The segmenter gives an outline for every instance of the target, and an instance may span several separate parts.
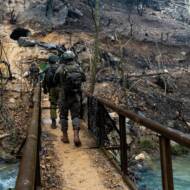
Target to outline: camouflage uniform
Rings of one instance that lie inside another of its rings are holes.
[[[33,99],[34,92],[34,88],[36,85],[39,79],[39,74],[40,70],[36,63],[32,63],[29,69],[29,81],[32,87],[30,94],[29,103],[29,107],[30,107],[32,108],[34,104]]]
[[[85,77],[84,73],[78,63],[74,61],[69,61],[66,63],[66,66],[65,65],[61,65],[56,72],[55,76],[55,80],[61,85],[60,90],[60,120],[63,132],[67,132],[68,128],[68,113],[70,109],[72,121],[74,131],[75,130],[79,130],[80,128],[80,120],[81,102],[81,87],[77,89],[72,89],[72,87],[68,87],[67,89],[65,85],[64,78],[63,80],[65,74],[64,71],[64,67],[66,67],[67,65],[67,68],[71,67],[75,64],[77,64],[79,69],[83,76],[83,81],[85,81]]]
[[[32,63],[31,67],[29,68],[30,82],[31,83],[33,87],[37,84],[39,75],[39,71],[40,71],[38,67],[35,63]]]
[[[59,88],[57,87],[53,88],[52,87],[49,91],[49,95],[50,107],[50,116],[52,120],[57,119],[57,108],[59,96]]]
[[[81,146],[81,143],[79,135],[80,125],[80,121],[81,99],[81,84],[86,80],[85,75],[82,69],[78,63],[73,60],[77,57],[76,56],[72,51],[68,50],[66,51],[65,51],[61,57],[60,61],[64,64],[59,67],[56,71],[55,78],[54,76],[54,81],[55,83],[60,85],[60,120],[62,128],[63,134],[62,139],[61,139],[63,143],[69,143],[68,132],[67,134],[68,126],[68,113],[70,109],[72,120],[74,136],[74,140],[73,138],[74,143],[77,147]]]
[[[80,91],[73,93],[62,90],[60,94],[61,99],[60,100],[60,120],[62,128],[62,131],[65,132],[68,130],[68,113],[70,109],[72,122],[73,126],[73,129],[80,130],[80,119],[81,101],[81,95]]]
[[[53,62],[51,65],[51,61],[48,67],[45,71],[45,74],[44,79],[42,83],[42,86],[44,90],[45,95],[47,93],[49,93],[50,109],[50,116],[52,120],[52,128],[55,128],[56,126],[57,111],[57,107],[59,98],[59,88],[56,86],[50,85],[48,81],[48,71],[51,70],[56,70],[58,66],[57,64],[53,64],[56,62],[52,61]]]

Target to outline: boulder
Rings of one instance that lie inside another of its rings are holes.
[[[16,101],[14,98],[10,98],[9,101],[9,102],[14,104]]]
[[[37,29],[44,32],[48,32],[52,31],[52,28],[55,28],[64,25],[68,16],[68,7],[66,6],[61,2],[60,1],[57,5],[56,11],[54,11],[52,17],[50,18],[46,17],[46,5],[37,3],[36,4],[32,4],[23,12],[18,15],[18,23],[21,25],[28,25],[32,28]]]
[[[173,91],[177,89],[177,87],[174,79],[168,76],[159,76],[156,78],[156,82],[155,83],[163,89],[165,90],[166,87],[166,92],[172,93]]]
[[[127,144],[130,145],[132,144],[133,140],[132,136],[131,135],[127,135]]]
[[[116,112],[113,112],[109,113],[110,117],[114,119],[115,120],[119,118],[118,114]]]
[[[0,160],[1,160],[8,163],[16,163],[16,158],[10,154],[5,151],[1,148],[0,151]]]
[[[36,45],[36,41],[34,40],[28,39],[30,38],[20,37],[18,40],[18,42],[19,46],[24,47],[34,47]]]
[[[119,66],[121,60],[119,60],[121,59],[117,57],[112,54],[113,53],[107,52],[103,52],[102,55],[101,55],[105,62],[105,66],[110,66],[115,69],[115,68]]]
[[[72,7],[68,9],[68,17],[75,19],[78,18],[76,19],[80,19],[83,15],[83,13],[78,9]]]
[[[145,152],[144,151],[142,152],[136,156],[135,155],[135,160],[138,161],[140,161],[151,160],[150,156]]]

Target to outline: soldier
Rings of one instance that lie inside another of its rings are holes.
[[[45,71],[45,74],[44,79],[42,83],[42,86],[44,90],[44,94],[45,94],[49,93],[50,109],[50,115],[52,122],[51,126],[53,129],[57,128],[56,124],[57,112],[56,113],[58,103],[59,95],[59,89],[57,85],[53,81],[55,73],[58,67],[58,64],[55,63],[58,62],[59,58],[58,56],[53,56],[53,55],[49,57],[49,65]]]
[[[68,113],[70,109],[71,114],[72,122],[74,133],[74,143],[76,147],[81,146],[81,142],[79,137],[80,123],[81,98],[81,89],[82,81],[83,83],[86,79],[85,75],[82,69],[78,63],[73,59],[75,59],[75,55],[72,51],[68,50],[63,54],[61,62],[64,63],[57,69],[54,80],[58,83],[60,84],[60,121],[62,129],[63,135],[62,139],[63,143],[69,143],[68,132],[67,134],[68,128]]]
[[[33,87],[37,84],[39,75],[39,70],[40,72],[39,68],[36,63],[32,63],[29,69],[29,73],[31,81],[31,83]]]
[[[32,63],[29,69],[28,76],[26,77],[29,77],[29,81],[32,87],[30,94],[30,99],[29,97],[30,101],[29,106],[31,109],[33,106],[33,99],[34,89],[39,79],[39,74],[40,70],[36,63]]]

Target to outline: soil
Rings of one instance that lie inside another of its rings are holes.
[[[3,96],[3,100],[0,105],[1,106],[0,111],[0,135],[1,137],[6,136],[5,138],[0,139],[1,143],[0,152],[0,160],[7,162],[16,162],[16,157],[19,156],[20,152],[19,152],[21,145],[26,137],[26,132],[28,124],[30,121],[30,111],[31,111],[28,106],[28,99],[29,97],[27,95],[20,100],[20,93],[5,91],[2,96]],[[6,103],[4,102],[8,102],[8,104]]]

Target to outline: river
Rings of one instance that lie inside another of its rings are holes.
[[[18,164],[10,164],[0,163],[0,190],[8,190],[15,187],[16,178],[18,171]]]
[[[182,157],[175,157],[173,160],[174,180],[175,190],[190,190],[190,154]],[[143,169],[139,170],[138,174],[141,176],[141,180],[139,182],[139,190],[162,190],[161,180],[161,176],[160,163],[157,159],[154,163],[155,165],[151,168],[153,169]]]
[[[175,157],[173,160],[174,180],[175,186],[175,190],[190,190],[190,154],[182,157]],[[144,168],[138,171],[138,175],[142,178],[141,179],[138,184],[139,186],[139,190],[162,190],[161,181],[161,177],[160,162],[157,160],[155,160],[152,169],[146,169]],[[16,178],[18,171],[18,164],[9,164],[1,163],[0,166],[0,190],[7,190],[10,188],[14,188],[15,186]]]

